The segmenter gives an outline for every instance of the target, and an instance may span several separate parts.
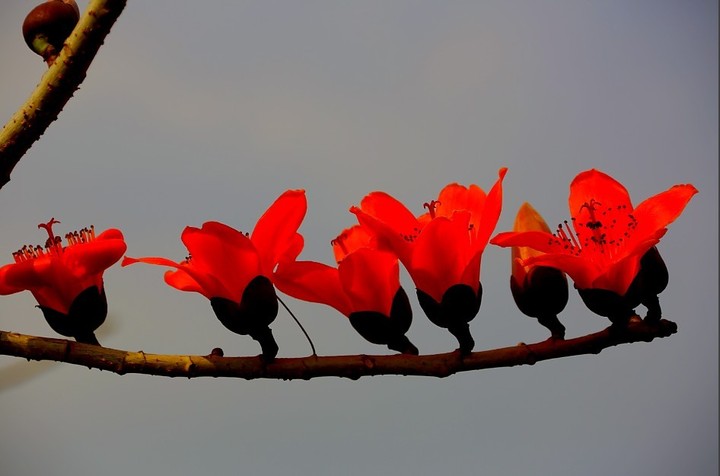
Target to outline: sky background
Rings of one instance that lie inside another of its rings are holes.
[[[315,475],[418,474],[651,475],[716,475],[718,466],[718,3],[713,1],[566,0],[426,1],[302,1],[182,2],[130,2],[111,32],[76,96],[19,164],[0,194],[0,262],[12,262],[11,253],[24,244],[45,241],[37,224],[55,216],[63,233],[92,224],[99,230],[117,226],[124,232],[130,256],[186,256],[179,234],[184,227],[215,219],[247,232],[275,197],[288,188],[306,188],[309,210],[301,230],[307,243],[301,257],[331,263],[330,239],[355,221],[346,209],[374,189],[392,193],[416,212],[448,182],[475,183],[487,190],[506,165],[504,209],[497,231],[510,230],[518,206],[530,200],[552,225],[567,218],[568,184],[578,172],[595,167],[625,183],[635,204],[677,183],[692,183],[700,190],[658,247],[670,270],[670,284],[661,297],[664,316],[679,323],[679,333],[666,339],[611,348],[596,356],[573,357],[524,367],[471,372],[444,378],[386,376],[351,381],[333,378],[286,382],[122,376],[74,366],[0,357],[0,473],[7,476],[80,475],[310,474]],[[257,343],[223,329],[204,297],[165,286],[160,267],[115,265],[104,274],[111,312],[98,337],[108,347],[157,353],[205,354],[218,345],[229,355],[256,355]],[[544,340],[548,332],[514,307],[508,284],[510,251],[490,246],[482,259],[483,305],[471,328],[479,350]],[[46,68],[26,47],[19,30],[34,2],[9,0],[0,9],[0,119],[4,123],[27,98]],[[286,298],[323,355],[390,352],[364,341],[341,315],[331,309]],[[0,298],[0,329],[55,338],[29,292]],[[454,350],[453,336],[429,323],[413,298],[414,321],[408,335],[424,354]],[[573,292],[562,318],[570,338],[601,330],[609,323],[587,310]],[[284,357],[309,355],[309,345],[288,315],[281,311],[272,327]],[[404,273],[402,282],[414,299],[413,286]]]

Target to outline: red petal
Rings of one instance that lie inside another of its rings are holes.
[[[591,169],[580,173],[575,178],[570,185],[569,206],[571,216],[576,217],[586,208],[586,204],[590,204],[594,202],[599,202],[603,208],[612,207],[623,207],[628,210],[632,210],[632,206],[629,194],[625,187],[613,178],[606,174],[595,169]]]
[[[501,247],[522,246],[531,248],[540,252],[547,253],[555,252],[562,253],[562,246],[557,244],[557,238],[550,233],[539,231],[525,231],[523,232],[502,232],[493,237],[490,243]]]
[[[24,290],[27,288],[19,286],[13,282],[13,279],[8,280],[8,273],[15,267],[19,264],[8,264],[0,268],[0,295],[8,295],[16,293]]]
[[[80,278],[98,274],[98,275],[118,261],[123,255],[127,248],[122,235],[118,230],[107,230],[101,234],[93,241],[86,243],[73,245],[66,247],[60,257],[65,266],[70,269],[75,276]]]
[[[602,269],[595,265],[592,261],[580,257],[567,254],[543,254],[538,256],[530,258],[523,263],[527,266],[532,266],[539,265],[553,267],[565,272],[572,278],[575,283],[577,288],[586,289],[594,287],[593,284],[596,278],[602,274]]]
[[[384,192],[377,191],[369,194],[361,201],[360,207],[351,207],[350,211],[356,215],[360,224],[378,237],[378,246],[391,250],[403,261],[408,260],[411,247],[411,242],[418,234],[423,226],[413,214],[400,202]]]
[[[634,232],[632,237],[633,241],[638,240],[643,240],[658,230],[664,228],[675,220],[682,212],[689,201],[698,191],[695,187],[689,184],[683,185],[676,185],[667,190],[647,199],[638,205],[633,213],[637,221],[637,227]]]
[[[135,258],[125,257],[122,262],[122,266],[126,266],[140,262],[148,264],[171,267],[178,270],[175,272],[169,272],[165,274],[165,279],[166,283],[175,288],[183,291],[192,291],[200,293],[209,299],[216,297],[223,297],[239,303],[242,295],[238,295],[237,291],[228,289],[223,282],[219,281],[215,276],[197,268],[197,266],[174,262],[168,259],[159,257],[151,257]]]
[[[471,218],[471,225],[476,232],[474,243],[474,248],[476,252],[482,252],[486,246],[496,226],[500,216],[502,208],[502,183],[508,169],[506,168],[501,168],[498,173],[499,178],[488,193],[482,212],[478,215],[473,214]]]
[[[347,255],[361,248],[368,248],[377,249],[376,237],[365,227],[361,225],[356,225],[342,231],[335,240],[331,242],[335,259],[337,263],[341,262]]]
[[[436,301],[440,302],[443,294],[450,286],[461,283],[471,285],[476,291],[479,279],[479,266],[477,276],[466,276],[465,269],[475,256],[471,247],[467,227],[467,220],[451,219],[440,217],[433,220],[425,227],[415,243],[410,264],[407,268],[417,288],[432,296]]]
[[[439,204],[435,209],[436,216],[441,216],[450,217],[456,210],[469,210],[479,217],[482,212],[486,198],[486,194],[481,188],[476,185],[471,185],[468,187],[455,183],[451,183],[444,187],[441,191],[438,197]]]
[[[191,255],[191,270],[195,279],[204,286],[207,278],[202,280],[198,279],[197,273],[212,277],[231,294],[222,296],[237,302],[241,299],[244,289],[251,280],[262,273],[258,253],[250,239],[233,228],[218,222],[205,222],[201,229],[190,227],[186,227],[182,234],[182,239]]]
[[[350,299],[353,312],[366,311],[374,311],[389,316],[393,300],[400,286],[399,277],[399,266],[397,257],[389,252],[364,248],[356,251],[347,256],[338,266],[339,275],[342,286]]]
[[[296,236],[307,210],[307,202],[304,190],[288,190],[281,195],[267,210],[258,221],[251,236],[251,240],[259,252],[263,274],[268,276],[272,274],[276,265],[292,246],[297,244]]]
[[[285,294],[301,300],[329,305],[346,316],[351,313],[351,306],[348,298],[342,288],[337,269],[320,263],[309,261],[300,261],[296,262],[283,262],[279,264],[273,278],[276,288]]]

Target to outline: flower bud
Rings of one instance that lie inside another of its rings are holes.
[[[518,307],[524,314],[537,319],[540,323],[551,331],[553,338],[564,338],[565,328],[556,317],[564,308],[568,300],[568,292],[567,279],[563,272],[555,268],[537,265],[525,265],[526,259],[543,254],[528,247],[518,246],[513,246],[511,251],[512,269],[510,284],[513,297]],[[543,218],[527,201],[519,209],[515,220],[513,232],[539,231],[549,232],[549,228]]]
[[[23,22],[22,31],[26,44],[49,64],[51,64],[62,48],[65,41],[73,30],[79,19],[79,8],[74,0],[50,0],[32,9]]]

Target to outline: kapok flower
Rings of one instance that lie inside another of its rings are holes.
[[[275,277],[275,284],[280,291],[298,299],[324,304],[332,307],[348,317],[353,328],[369,342],[382,345],[399,352],[418,355],[418,350],[405,335],[412,321],[412,312],[408,297],[399,282],[399,266],[397,257],[389,251],[378,250],[373,236],[361,226],[357,225],[343,231],[332,243],[337,267],[311,261],[286,261],[279,264]]]
[[[523,265],[543,265],[557,268],[567,273],[573,280],[585,302],[595,312],[610,318],[614,323],[623,324],[634,314],[634,309],[649,291],[665,288],[658,283],[639,289],[631,287],[643,267],[656,269],[665,268],[654,247],[667,231],[666,227],[678,217],[697,190],[691,184],[678,185],[645,200],[636,207],[632,205],[629,194],[624,186],[605,173],[592,169],[581,173],[571,182],[569,199],[572,227],[565,220],[554,234],[544,231],[501,232],[490,241],[499,246],[526,246],[543,253],[523,260]]]
[[[512,295],[519,309],[525,314],[531,317],[537,318],[540,323],[551,331],[553,338],[564,338],[565,329],[556,316],[563,310],[568,300],[568,288],[565,273],[555,268],[541,265],[527,265],[523,263],[531,257],[538,256],[542,253],[526,246],[513,246],[511,252],[511,277],[510,282]],[[550,229],[542,217],[529,203],[525,202],[518,211],[513,228],[513,232],[538,231],[550,233]]]
[[[408,271],[415,284],[420,304],[429,319],[438,326],[446,328],[459,340],[461,352],[469,352],[475,346],[467,324],[476,316],[480,306],[482,293],[480,281],[481,256],[498,221],[502,205],[502,181],[508,169],[502,168],[499,172],[499,178],[487,195],[478,185],[465,186],[454,183],[443,188],[437,199],[424,204],[428,212],[417,217],[396,199],[383,192],[372,192],[362,199],[359,207],[353,207],[349,210],[356,215],[359,222],[377,236],[380,246],[395,253]]]
[[[13,254],[15,262],[0,268],[0,295],[7,295],[26,290],[31,291],[51,328],[63,336],[75,338],[79,342],[98,344],[93,332],[105,321],[107,313],[107,303],[103,281],[103,272],[121,258],[127,248],[122,233],[116,229],[109,229],[96,236],[93,226],[64,235],[67,243],[63,246],[62,239],[54,234],[53,225],[61,223],[53,218],[48,222],[37,226],[46,230],[49,236],[44,246],[27,245]]]
[[[125,258],[121,264],[125,266],[139,262],[176,268],[165,273],[164,279],[167,284],[182,291],[197,292],[208,298],[217,317],[226,328],[238,334],[248,335],[260,343],[265,358],[271,360],[276,356],[278,348],[269,326],[277,316],[278,308],[277,296],[273,284],[275,268],[282,260],[294,260],[303,248],[303,237],[297,231],[306,213],[307,204],[304,190],[290,190],[283,193],[268,209],[257,222],[252,234],[243,233],[223,223],[212,221],[204,223],[201,228],[187,226],[180,236],[190,255],[181,262],[159,257]]]

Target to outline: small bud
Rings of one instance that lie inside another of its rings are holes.
[[[525,260],[542,253],[527,247],[512,247],[511,256],[512,260],[511,291],[517,306],[524,314],[537,319],[544,326],[550,330],[554,338],[564,338],[565,328],[556,317],[567,305],[568,297],[567,278],[563,272],[552,267],[532,265],[525,265]],[[519,208],[515,221],[513,230],[517,232],[534,231],[541,231],[549,233],[549,228],[543,218],[527,201]]]
[[[42,57],[50,66],[61,50],[65,41],[73,30],[79,19],[79,8],[74,0],[49,0],[32,9],[23,22],[22,31],[26,44],[35,52]]]

